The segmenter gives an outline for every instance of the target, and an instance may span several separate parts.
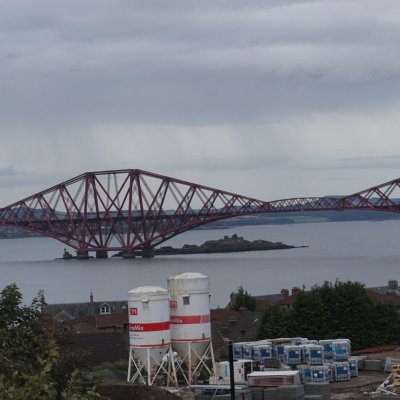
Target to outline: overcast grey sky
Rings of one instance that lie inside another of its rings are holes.
[[[252,1],[220,0],[139,0],[2,0],[0,4],[0,192],[3,206],[86,171],[122,168],[140,168],[267,200],[310,195],[348,194],[400,176],[400,2],[396,0],[266,0]]]

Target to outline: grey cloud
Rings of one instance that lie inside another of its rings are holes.
[[[10,167],[0,167],[0,177],[14,177],[16,174],[17,176],[17,171],[14,166],[13,168],[12,166]]]
[[[70,126],[118,122],[202,124],[265,122],[279,115],[283,118],[293,112],[323,112],[327,110],[345,110],[375,107],[398,99],[400,56],[396,48],[400,38],[400,5],[395,1],[262,1],[247,3],[235,1],[202,2],[200,6],[186,1],[159,2],[98,1],[95,5],[76,1],[56,3],[42,0],[39,6],[28,1],[0,6],[1,34],[5,39],[0,46],[2,98],[0,102],[0,117],[6,123],[15,125],[22,113],[28,125]]]
[[[0,134],[3,140],[2,153],[3,165],[16,165],[14,169],[0,171],[0,186],[9,189],[8,198],[15,199],[16,188],[26,196],[87,170],[127,167],[141,168],[178,176],[182,172],[187,180],[203,182],[216,187],[222,181],[228,183],[231,176],[241,176],[230,186],[236,191],[251,192],[250,172],[274,183],[266,197],[311,194],[311,185],[318,184],[322,194],[337,190],[331,187],[333,179],[339,185],[346,176],[351,176],[346,184],[351,192],[355,178],[368,169],[368,179],[379,182],[383,176],[400,168],[396,157],[390,155],[397,144],[398,109],[400,102],[400,3],[396,0],[297,0],[258,0],[247,2],[237,0],[171,1],[107,0],[85,1],[20,0],[0,3]],[[387,132],[378,149],[362,135],[378,141],[380,132]],[[307,188],[301,185],[308,176],[314,177]],[[256,197],[263,197],[263,185]],[[248,139],[255,131],[260,137]],[[348,189],[340,185],[338,193]],[[181,135],[173,136],[176,128]],[[182,146],[184,134],[188,138]]]
[[[365,157],[359,157],[339,159],[335,161],[334,165],[330,168],[337,169],[366,169],[396,169],[400,170],[400,155],[395,155],[393,156],[387,156]]]

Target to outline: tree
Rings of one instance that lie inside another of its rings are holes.
[[[267,338],[271,338],[284,337],[288,336],[288,324],[289,310],[281,307],[277,305],[272,305],[264,312],[262,317],[260,323],[257,335],[259,339]]]
[[[243,289],[242,284],[238,289],[238,291],[234,294],[234,298],[233,309],[238,310],[242,307],[244,307],[251,311],[255,311],[257,307],[257,305],[256,300],[252,297],[250,293]]]
[[[277,333],[281,337],[285,331],[288,336],[300,336],[315,339],[350,338],[353,349],[357,349],[386,344],[397,343],[400,329],[400,316],[393,305],[375,302],[369,297],[363,285],[357,282],[343,282],[337,281],[333,284],[326,281],[322,286],[314,286],[309,292],[303,291],[299,293],[286,315],[280,315],[277,310],[267,309],[262,318],[259,333],[259,338],[268,338],[269,334]]]
[[[39,293],[30,306],[22,305],[22,296],[15,283],[5,287],[0,294],[0,398],[5,400],[10,399],[16,400],[35,399],[41,400],[78,399],[87,400],[99,397],[93,387],[93,382],[81,374],[75,366],[68,362],[69,352],[60,352],[60,343],[66,338],[56,329],[52,329],[49,333],[46,329],[45,319],[41,311],[44,301],[43,293]]]

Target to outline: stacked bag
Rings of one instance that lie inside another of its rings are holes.
[[[281,338],[279,339],[269,339],[253,342],[241,342],[233,344],[233,353],[235,359],[248,359],[252,360],[264,370],[289,369],[296,369],[300,371],[302,383],[323,383],[335,381],[346,381],[354,377],[358,376],[358,357],[351,357],[351,345],[349,339],[339,339],[309,340],[305,338]]]

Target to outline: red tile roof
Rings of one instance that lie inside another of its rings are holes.
[[[121,314],[112,314],[94,315],[88,315],[82,316],[78,319],[89,324],[97,329],[121,329],[127,326],[128,322],[128,313],[123,313]]]

